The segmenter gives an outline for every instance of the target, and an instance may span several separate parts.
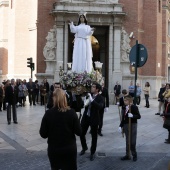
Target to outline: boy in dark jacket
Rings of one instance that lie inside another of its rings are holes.
[[[137,119],[140,119],[141,117],[137,106],[133,105],[133,100],[132,96],[128,95],[124,97],[124,104],[126,105],[126,109],[125,109],[123,114],[122,116],[122,120],[119,127],[119,132],[121,132],[123,127],[124,134],[125,132],[126,140],[126,155],[120,159],[123,160],[128,160],[132,159],[128,156],[130,155],[129,153],[130,151],[128,150],[129,142],[129,119],[131,119],[131,138],[130,143],[131,143],[130,147],[131,153],[133,157],[133,161],[137,161],[136,143],[137,133]]]

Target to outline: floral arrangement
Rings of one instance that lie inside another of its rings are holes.
[[[69,72],[64,72],[62,76],[60,78],[60,83],[66,86],[67,87],[75,87],[79,85],[81,85],[85,87],[87,86],[87,87],[91,86],[92,81],[94,81],[95,75],[92,73],[90,74],[86,72],[80,73],[73,72],[71,71],[67,71]]]
[[[65,86],[66,89],[74,92],[78,94],[81,94],[85,92],[90,92],[90,88],[92,83],[96,81],[98,81],[97,75],[96,73],[98,72],[94,71],[90,72],[92,73],[82,72],[84,73],[79,73],[73,72],[69,70],[70,71],[64,72],[63,73],[60,77],[60,83]],[[102,79],[102,76],[101,77]]]

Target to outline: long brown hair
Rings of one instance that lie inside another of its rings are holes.
[[[67,105],[67,101],[65,92],[61,89],[56,89],[55,91],[54,89],[53,95],[54,107],[57,107],[59,111],[64,112],[70,109],[71,108]]]

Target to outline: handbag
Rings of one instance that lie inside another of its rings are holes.
[[[23,92],[25,97],[28,96],[28,90],[26,90]]]

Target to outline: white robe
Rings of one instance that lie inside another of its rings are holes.
[[[90,73],[91,72],[93,67],[92,64],[92,49],[90,37],[93,33],[90,26],[89,25],[85,25],[84,23],[77,26],[74,26],[72,21],[72,23],[70,25],[71,32],[74,33],[75,33],[75,37],[73,51],[73,58],[72,67],[72,71],[79,73],[81,73],[85,71],[88,73]]]

